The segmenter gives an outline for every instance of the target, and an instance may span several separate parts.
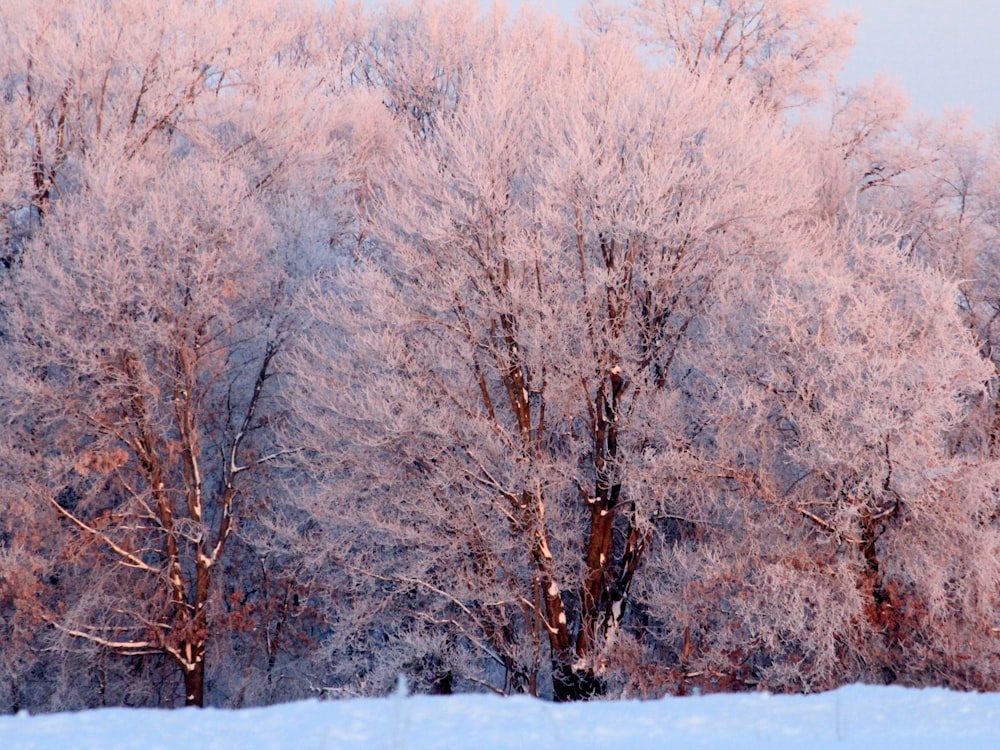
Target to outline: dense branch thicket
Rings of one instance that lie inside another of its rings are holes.
[[[0,9],[0,378],[0,699],[5,710],[53,710],[98,705],[249,705],[313,695],[381,694],[404,672],[418,691],[494,690],[567,700],[708,690],[814,691],[857,680],[993,690],[998,672],[1000,365],[996,268],[1000,148],[967,122],[909,119],[902,96],[880,81],[841,91],[835,75],[850,46],[853,21],[826,15],[822,0],[638,1],[628,6],[592,5],[579,25],[450,2],[374,8],[204,0],[62,0]]]

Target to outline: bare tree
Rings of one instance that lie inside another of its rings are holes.
[[[290,172],[299,174],[307,160],[304,141],[308,140],[308,160],[320,164],[336,141],[316,139],[326,107],[349,72],[344,48],[356,21],[342,5],[334,4],[326,15],[264,0],[234,6],[199,0],[117,0],[97,5],[77,0],[7,4],[0,12],[0,73],[6,110],[0,128],[5,147],[0,172],[9,183],[3,215],[21,235],[47,213],[51,202],[81,186],[84,154],[113,144],[123,165],[136,157],[162,158],[161,150],[212,146],[224,159],[239,160],[245,170],[255,170],[253,187],[267,187]]]
[[[481,68],[461,92],[459,109],[431,132],[416,132],[393,160],[372,215],[371,231],[379,240],[317,286],[314,331],[299,352],[301,422],[313,431],[321,493],[309,511],[328,528],[327,550],[337,566],[351,570],[357,604],[372,638],[394,637],[413,653],[426,653],[431,633],[445,628],[488,666],[462,676],[508,690],[528,690],[570,700],[600,693],[601,653],[624,622],[631,584],[658,518],[683,513],[682,500],[656,487],[657,477],[680,465],[676,355],[739,263],[767,252],[760,239],[806,211],[787,177],[797,172],[794,147],[754,106],[730,102],[726,90],[682,73],[648,74],[626,46],[610,39],[550,52],[555,42],[534,32]],[[461,663],[448,649],[429,654],[437,680]],[[389,676],[367,661],[374,687]]]
[[[709,0],[701,3],[688,0],[634,0],[632,15],[641,39],[669,61],[695,75],[708,73],[730,80],[739,78],[749,82],[758,97],[778,108],[797,106],[819,99],[830,87],[852,44],[856,20],[846,13],[833,17],[827,14],[828,0]]]
[[[829,133],[783,125],[774,116],[775,98],[802,96],[841,49],[810,6],[804,9],[816,66],[758,77],[793,35],[770,4],[747,22],[781,38],[744,51],[749,77],[719,66],[643,68],[627,38],[606,33],[576,44],[522,25],[488,60],[472,60],[434,127],[413,128],[408,113],[398,110],[410,133],[375,184],[366,233],[353,259],[316,282],[310,334],[296,356],[298,422],[311,436],[308,471],[322,489],[301,494],[308,519],[298,528],[337,571],[338,630],[332,652],[361,691],[381,690],[404,668],[430,689],[473,684],[571,699],[600,694],[613,682],[646,691],[731,688],[814,689],[855,678],[920,682],[935,673],[964,686],[992,684],[991,670],[963,673],[949,665],[951,644],[975,634],[986,655],[996,577],[989,496],[956,448],[990,375],[960,321],[954,285],[899,251],[900,224],[857,209],[858,195],[878,186],[855,169],[891,148],[898,163],[914,151],[892,138],[899,107],[877,87],[845,104]],[[954,543],[968,553],[942,563]]]
[[[576,699],[605,694],[721,689],[814,690],[851,678],[981,688],[995,685],[997,550],[996,201],[999,171],[992,142],[966,125],[905,120],[902,98],[880,82],[834,96],[832,115],[784,120],[782,111],[822,96],[849,43],[850,19],[825,17],[821,1],[636,2],[627,13],[594,12],[590,29],[575,37],[552,21],[440,2],[366,12],[340,3],[318,12],[270,3],[64,1],[0,10],[0,195],[4,272],[0,294],[0,487],[6,513],[0,524],[0,674],[12,705],[78,706],[111,703],[173,703],[180,674],[186,702],[241,705],[316,692],[383,692],[404,670],[422,690],[486,689]]]
[[[3,283],[4,398],[7,495],[23,504],[25,527],[10,539],[11,581],[35,581],[37,597],[13,596],[19,618],[44,616],[62,632],[56,654],[88,649],[97,660],[103,650],[146,657],[129,662],[154,664],[164,654],[183,670],[189,703],[202,704],[209,635],[255,632],[258,615],[268,636],[258,648],[249,634],[239,652],[249,661],[258,652],[266,672],[276,664],[274,628],[294,606],[283,576],[257,559],[250,520],[268,500],[264,482],[273,362],[291,317],[288,307],[297,274],[315,268],[349,224],[350,186],[361,179],[340,169],[350,133],[340,131],[356,45],[358,13],[338,4],[320,12],[267,2],[228,6],[210,2],[67,2],[17,4],[0,10],[0,73],[7,109],[1,123],[0,197],[6,231],[2,237],[9,274]],[[253,562],[234,582],[228,554]],[[66,706],[90,701],[66,691]],[[242,701],[247,688],[231,687],[232,701]],[[245,678],[228,675],[218,682],[236,686]],[[245,536],[236,540],[241,514]]]
[[[650,616],[662,620],[660,662],[678,666],[664,681],[682,688],[689,682],[714,689],[761,685],[773,690],[826,688],[848,679],[922,682],[932,671],[964,686],[993,684],[992,669],[984,667],[977,677],[962,676],[951,658],[921,650],[947,630],[990,651],[980,639],[994,617],[989,604],[996,583],[995,532],[984,520],[991,504],[988,494],[970,490],[976,482],[966,458],[955,458],[952,446],[990,376],[960,320],[954,284],[911,261],[886,239],[887,226],[843,226],[844,236],[803,243],[759,278],[748,268],[745,291],[716,306],[709,348],[696,365],[702,390],[691,419],[702,427],[692,447],[698,470],[688,481],[701,484],[709,498],[691,523],[677,527],[673,541],[658,548],[639,596],[651,598]],[[944,552],[954,544],[963,552]]]
[[[212,627],[212,597],[218,593],[215,577],[245,499],[245,481],[269,460],[263,404],[282,331],[280,264],[271,256],[272,240],[240,172],[191,159],[170,165],[133,161],[125,173],[98,161],[79,197],[61,202],[5,284],[5,408],[22,451],[30,496],[59,515],[67,563],[63,575],[77,579],[64,609],[48,615],[61,632],[124,654],[167,653],[183,671],[187,704],[203,704],[205,654]]]

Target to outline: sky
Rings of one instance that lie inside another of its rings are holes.
[[[978,124],[987,126],[1000,120],[1000,2],[996,0],[832,0],[831,7],[839,10],[854,9],[862,14],[855,49],[844,73],[845,81],[855,81],[870,77],[879,72],[885,73],[908,93],[915,108],[932,115],[940,115],[947,109],[968,109]]]
[[[846,83],[857,82],[883,72],[909,95],[914,109],[938,117],[949,109],[967,110],[979,125],[988,126],[1000,120],[1000,0],[830,0],[833,11],[855,10],[861,14],[856,46],[842,78]],[[511,5],[523,4],[556,11],[570,19],[585,0],[514,0]]]

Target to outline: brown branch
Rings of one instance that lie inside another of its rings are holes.
[[[45,619],[48,623],[66,634],[86,640],[106,648],[134,656],[159,654],[163,653],[163,649],[158,647],[150,641],[117,641],[106,639],[88,632],[69,628],[45,616]]]
[[[78,518],[62,505],[54,498],[50,497],[49,499],[59,513],[84,530],[100,539],[119,555],[127,560],[123,565],[159,575],[161,571],[149,565],[135,555],[126,550],[112,540],[104,533],[99,531]]]

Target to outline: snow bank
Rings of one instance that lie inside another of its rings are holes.
[[[25,715],[0,717],[0,748],[7,750],[175,750],[182,746],[204,750],[331,750],[343,748],[431,750],[528,750],[532,748],[627,748],[631,750],[674,748],[767,748],[774,750],[877,747],[881,750],[959,747],[965,750],[1000,748],[1000,694],[962,694],[939,689],[915,690],[889,687],[854,686],[814,696],[718,695],[638,701],[553,704],[524,697],[506,698],[477,695],[372,699],[324,702],[310,701],[259,709],[232,710],[154,710],[112,709],[32,717]]]

